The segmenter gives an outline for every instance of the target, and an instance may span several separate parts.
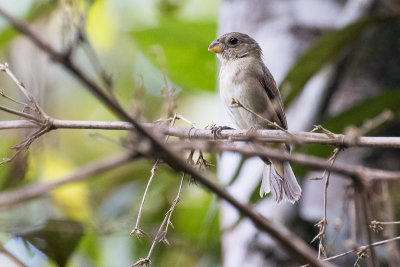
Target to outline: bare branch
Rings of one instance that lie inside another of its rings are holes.
[[[372,232],[370,228],[369,227],[369,223],[371,219],[371,216],[370,203],[368,202],[367,191],[364,185],[356,182],[355,185],[355,190],[358,194],[360,198],[363,219],[362,223],[364,224],[363,230],[367,241],[369,246],[370,246],[369,251],[370,251],[369,256],[370,254],[369,261],[369,265],[374,267],[378,267],[379,265],[378,259],[375,250],[374,246],[371,246],[372,242]],[[365,252],[364,254],[362,250],[357,253],[358,257],[357,261],[361,258],[366,258],[368,255],[365,248]]]
[[[295,138],[297,143],[326,145],[348,147],[383,147],[400,148],[400,137],[359,137],[355,140],[353,137],[340,134],[334,134],[328,137],[326,134],[305,132],[290,132]],[[293,142],[293,138],[284,133],[279,130],[258,130],[252,131],[250,138],[247,130],[222,130],[218,136],[218,140],[245,141],[261,141],[281,143],[289,143]],[[133,130],[134,126],[130,122],[114,121],[79,121],[54,119],[52,129],[87,129],[110,130]],[[184,128],[162,125],[155,123],[141,123],[144,128],[166,135],[187,139],[215,140],[214,134],[209,130],[194,128]],[[0,130],[8,129],[29,128],[34,128],[39,127],[30,121],[24,120],[17,120],[15,121],[0,121]],[[183,120],[179,114],[178,118]]]
[[[40,197],[61,186],[71,183],[87,180],[97,174],[116,168],[132,161],[140,156],[131,152],[123,152],[85,165],[75,170],[73,174],[65,176],[65,177],[53,182],[41,184],[40,183],[23,187],[9,192],[2,192],[0,195],[0,209],[6,209],[29,200]]]
[[[338,162],[334,165],[332,165],[324,159],[319,158],[317,157],[294,153],[290,154],[278,149],[268,148],[270,147],[249,146],[243,145],[245,146],[237,147],[231,143],[216,142],[212,143],[198,140],[197,141],[191,140],[190,143],[173,143],[173,147],[179,150],[201,149],[205,151],[216,152],[220,152],[227,151],[240,153],[249,156],[266,157],[283,161],[287,161],[304,166],[314,167],[313,168],[331,171],[337,173],[343,174],[363,184],[371,181],[375,179],[392,180],[400,179],[400,171],[387,171],[369,168],[358,165],[352,165]]]
[[[137,218],[134,229],[130,232],[130,235],[137,235],[135,236],[139,239],[145,235],[145,232],[141,229],[139,228],[139,224],[144,204],[147,194],[149,188],[151,183],[152,183],[154,177],[159,163],[159,159],[157,159],[153,166],[151,170],[151,175],[148,181],[144,192],[143,195],[139,209]]]
[[[132,266],[149,266],[145,264],[147,263],[150,267],[151,265],[151,260],[150,260],[152,253],[154,250],[156,244],[160,242],[163,242],[169,245],[169,243],[166,237],[168,230],[169,226],[172,226],[171,219],[172,214],[178,202],[179,202],[183,184],[185,176],[185,173],[183,173],[181,179],[176,198],[174,200],[170,208],[167,212],[154,238],[151,246],[147,256],[148,257],[140,259]]]
[[[326,229],[328,223],[327,218],[327,202],[328,192],[329,180],[331,173],[331,171],[327,171],[325,170],[321,178],[325,177],[324,194],[324,212],[323,219],[316,224],[320,229],[319,233],[318,233],[310,243],[312,243],[316,240],[319,239],[318,253],[318,257],[320,260],[321,256],[321,252],[326,257],[325,249],[323,245],[323,238],[325,237]],[[340,148],[335,148],[335,149],[332,156],[330,157],[328,161],[330,161],[330,166],[332,166],[337,158],[338,155],[341,150]],[[325,134],[329,135],[332,133],[328,132]]]
[[[373,219],[370,223],[369,228],[373,230],[374,232],[378,233],[382,231],[383,229],[383,225],[389,225],[400,224],[400,221],[386,222],[382,222],[374,220]]]
[[[146,186],[145,191],[142,198],[136,222],[134,229],[130,232],[130,235],[136,235],[139,239],[145,235],[144,231],[139,228],[139,224],[144,204],[147,194],[149,188],[152,182],[156,172],[160,159],[157,159],[153,166],[151,170],[151,175]],[[172,127],[175,123],[177,118],[177,114],[176,113],[170,122],[170,124]],[[168,134],[165,138],[165,144],[168,140],[169,138]]]
[[[1,96],[10,101],[23,106],[23,112],[26,109],[34,110],[34,108],[33,108],[27,104],[15,99],[11,97],[6,95],[2,89],[0,89],[0,96]]]
[[[242,108],[264,121],[271,127],[282,131],[289,134],[289,132],[285,129],[275,122],[273,122],[264,117],[245,106],[236,99],[232,98],[231,105],[234,107],[238,108]]]
[[[0,64],[0,71],[3,71],[7,73],[15,83],[21,91],[29,101],[35,108],[35,110],[41,118],[46,119],[47,119],[48,116],[47,115],[40,106],[36,100],[31,93],[27,90],[26,89],[24,84],[16,78],[16,77],[9,68],[8,64],[6,63],[2,64]]]
[[[375,117],[367,120],[359,127],[358,128],[353,126],[351,126],[347,127],[345,131],[348,135],[358,137],[366,134],[372,130],[375,129],[384,123],[388,121],[393,119],[394,115],[392,111],[390,110],[384,110],[384,111]]]
[[[348,251],[331,257],[324,259],[321,260],[323,261],[330,261],[347,255],[355,252],[357,253],[360,251],[368,249],[371,247],[381,246],[382,245],[395,241],[400,240],[400,236],[399,236],[376,242],[373,243],[369,245],[362,246],[358,248],[354,249]],[[307,264],[300,267],[302,267],[311,266]]]
[[[0,105],[0,110],[2,110],[8,113],[12,114],[29,119],[36,122],[41,123],[41,120],[32,115],[28,114],[29,113],[22,112],[9,108],[5,107]],[[30,126],[29,128],[31,128]],[[37,125],[36,126],[37,128]]]

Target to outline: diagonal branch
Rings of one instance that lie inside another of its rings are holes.
[[[24,112],[17,111],[17,110],[6,107],[0,105],[0,110],[2,110],[8,113],[16,115],[34,121],[38,123],[41,123],[41,120],[37,118],[36,117]],[[37,125],[36,126],[37,128]]]
[[[30,103],[34,105],[36,113],[40,116],[45,120],[49,117],[48,116],[40,106],[36,100],[30,92],[26,89],[24,84],[16,78],[16,77],[10,69],[7,63],[3,63],[5,64],[0,64],[0,71],[3,71],[7,73],[25,96],[29,101]]]
[[[0,210],[9,208],[16,205],[45,195],[51,191],[66,184],[87,180],[95,175],[118,167],[128,163],[138,158],[140,156],[134,153],[125,151],[125,152],[110,156],[83,166],[75,170],[73,174],[65,176],[65,177],[53,182],[47,183],[28,185],[13,191],[0,193]]]

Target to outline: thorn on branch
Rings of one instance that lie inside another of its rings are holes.
[[[310,131],[313,132],[320,131],[328,136],[328,137],[333,138],[335,137],[335,134],[332,132],[328,130],[321,125],[314,125],[314,128]]]
[[[296,136],[292,134],[286,129],[279,125],[278,123],[271,121],[268,119],[264,117],[240,103],[237,99],[232,98],[231,101],[231,107],[236,108],[242,108],[259,118],[264,121],[271,127],[275,129],[280,130],[286,133],[290,138],[292,143],[297,146],[298,145],[302,143],[296,137]]]
[[[150,258],[146,257],[148,258],[143,258],[139,259],[136,263],[131,266],[133,267],[151,267],[152,265]]]
[[[316,241],[318,239],[323,239],[323,238],[325,235],[325,230],[327,225],[327,221],[326,218],[324,218],[314,225],[315,226],[319,227],[320,230],[318,234],[312,239],[310,243],[312,243]],[[320,245],[321,247],[321,244]]]
[[[376,233],[378,233],[382,231],[383,231],[382,223],[375,220],[372,220],[369,226],[370,230],[371,229]]]
[[[372,118],[364,121],[364,123],[359,127],[353,126],[349,126],[345,128],[345,133],[355,139],[360,137],[377,128],[383,124],[384,123],[393,119],[394,115],[392,111],[387,109],[382,112],[375,117]]]
[[[139,240],[144,237],[147,236],[145,232],[141,229],[137,227],[135,227],[130,233],[131,236],[135,235]]]
[[[355,263],[354,262],[354,267],[360,267],[359,262],[362,259],[364,259],[368,257],[367,248],[368,247],[363,246],[362,248],[361,246],[357,252],[357,259]]]

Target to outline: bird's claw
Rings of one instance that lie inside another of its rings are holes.
[[[211,132],[214,136],[214,138],[218,138],[217,137],[223,129],[224,130],[230,130],[234,129],[228,126],[215,126],[217,127],[212,127],[211,130]]]

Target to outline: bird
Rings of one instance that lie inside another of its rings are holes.
[[[262,51],[258,43],[247,34],[236,32],[231,32],[223,35],[214,40],[208,47],[208,51],[216,53],[221,65],[219,73],[219,92],[223,105],[232,121],[239,129],[253,130],[262,129],[271,129],[271,122],[277,124],[282,129],[288,130],[287,122],[279,89],[271,73],[264,63],[262,56]],[[261,157],[264,162],[263,176],[260,191],[261,198],[270,191],[275,202],[279,203],[283,200],[293,203],[299,200],[302,190],[296,178],[288,161],[282,161]],[[266,145],[277,147],[290,153],[290,146],[282,143],[274,144],[270,143]],[[214,134],[228,128],[226,125],[213,128]],[[233,104],[237,101],[242,107]]]

